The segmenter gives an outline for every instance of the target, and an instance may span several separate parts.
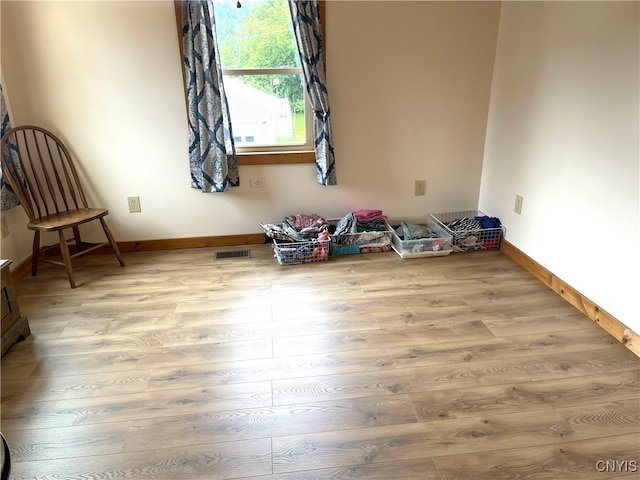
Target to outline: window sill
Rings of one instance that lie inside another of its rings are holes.
[[[237,153],[237,161],[239,166],[246,165],[258,165],[281,164],[298,164],[315,163],[315,152],[311,151],[292,151],[288,152],[258,153]]]

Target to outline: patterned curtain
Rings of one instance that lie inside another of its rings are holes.
[[[224,192],[228,187],[239,186],[237,158],[231,127],[230,116],[222,79],[222,70],[216,38],[216,32],[212,1],[187,0],[181,3],[183,54],[188,102],[189,139],[189,155],[191,174],[191,186],[206,192]]]
[[[307,90],[314,113],[313,126],[314,130],[316,163],[318,184],[326,185],[337,185],[334,152],[330,119],[330,112],[323,55],[323,40],[317,0],[289,0],[290,8],[294,31],[301,59]]]
[[[14,192],[10,185],[1,177],[0,179],[1,197],[1,210],[3,211],[13,208],[20,204]],[[0,131],[0,138],[11,128],[9,116],[5,102],[2,86],[0,83],[0,116],[1,120]],[[7,158],[15,156],[15,145],[11,142],[9,142],[7,151],[0,153]]]

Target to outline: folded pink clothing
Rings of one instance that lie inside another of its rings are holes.
[[[382,210],[372,209],[364,209],[358,210],[353,212],[357,219],[366,221],[381,218],[386,220],[388,217],[384,215]]]
[[[302,231],[307,229],[316,228],[320,229],[325,228],[327,224],[325,219],[316,214],[299,214],[297,215],[290,215],[285,217],[285,221],[289,223],[294,229],[298,231]]]

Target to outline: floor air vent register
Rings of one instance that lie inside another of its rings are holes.
[[[234,251],[216,252],[215,257],[216,260],[223,259],[250,258],[250,250],[236,250]]]

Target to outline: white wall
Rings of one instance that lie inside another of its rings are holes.
[[[326,188],[316,184],[314,165],[240,166],[241,186],[222,194],[204,194],[190,188],[187,154],[187,130],[173,1],[141,1],[19,2],[0,1],[2,12],[2,67],[13,112],[12,124],[32,122],[51,129],[68,142],[90,180],[90,197],[110,210],[109,220],[118,241],[195,237],[260,232],[259,222],[279,222],[289,213],[317,213],[333,219],[357,208],[379,208],[396,217],[426,216],[428,211],[473,208],[477,203],[493,61],[500,5],[483,2],[330,2],[326,3],[328,86],[331,98],[339,186]],[[128,214],[126,196],[140,195],[142,214]],[[415,198],[412,187],[416,179],[427,179],[427,196]],[[10,254],[16,263],[30,255],[29,243]],[[249,178],[265,177],[266,189],[249,189]],[[11,223],[12,236],[24,226]],[[4,239],[1,254],[7,256]]]
[[[500,4],[485,2],[327,2],[327,25],[328,75],[337,148],[339,180],[348,184],[348,204],[379,205],[392,216],[423,215],[430,211],[476,209],[482,165],[475,152],[483,150],[490,85]],[[413,197],[415,179],[427,179],[427,197]]]
[[[14,208],[7,211],[1,212],[1,218],[6,224],[10,234],[0,240],[1,254],[1,258],[6,259],[22,259],[31,251],[30,246],[33,240],[33,233],[24,227],[28,221],[27,216],[22,208]],[[11,104],[8,101],[4,77],[0,64],[0,78],[2,82],[5,99],[5,105],[10,116],[12,116]],[[18,263],[14,263],[10,268],[15,268]],[[2,9],[0,7],[0,26],[1,24],[1,13]]]
[[[639,293],[640,207],[639,133],[640,91],[639,2],[505,2],[502,7],[479,203],[480,209],[498,215],[508,227],[506,237],[514,245],[634,330],[640,332],[637,298]],[[513,213],[515,194],[524,196],[522,215]]]

